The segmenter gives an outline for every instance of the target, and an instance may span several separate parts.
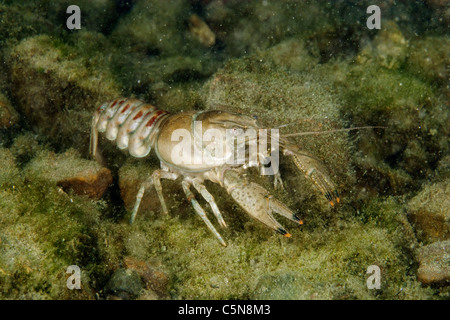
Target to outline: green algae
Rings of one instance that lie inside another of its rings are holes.
[[[119,43],[120,46],[132,46],[148,52],[156,51],[166,56],[181,52],[179,48],[183,48],[185,44],[183,34],[176,30],[180,30],[183,23],[189,16],[189,5],[184,1],[177,0],[172,2],[149,0],[145,0],[137,3],[132,9],[129,14],[121,18],[112,34],[112,38]]]
[[[448,79],[449,72],[446,68],[450,61],[447,53],[450,48],[450,40],[446,37],[439,37],[435,36],[433,37],[428,37],[421,39],[416,39],[412,41],[408,55],[408,62],[407,67],[408,71],[427,81],[433,83],[444,84]]]
[[[402,294],[407,298],[419,298],[426,295],[427,289],[418,289],[411,279],[411,268],[407,248],[410,242],[399,229],[406,227],[395,218],[401,208],[396,200],[382,204],[374,204],[357,216],[347,213],[345,220],[335,219],[325,227],[298,229],[292,231],[294,236],[292,240],[282,239],[238,211],[223,210],[230,228],[222,232],[230,245],[222,249],[200,220],[195,218],[187,202],[175,204],[179,209],[168,217],[162,217],[157,214],[140,216],[133,226],[106,220],[100,215],[102,204],[88,203],[82,198],[61,193],[55,185],[42,179],[38,180],[28,171],[27,183],[2,191],[2,226],[6,226],[2,242],[8,244],[14,241],[21,241],[23,249],[8,245],[3,249],[7,258],[19,253],[21,260],[10,266],[5,259],[0,268],[7,273],[14,271],[19,280],[6,286],[3,294],[12,297],[31,298],[27,295],[28,289],[41,298],[71,298],[65,287],[64,268],[71,264],[78,264],[89,276],[86,282],[101,287],[110,271],[117,266],[124,255],[130,255],[145,261],[157,260],[170,270],[171,282],[170,291],[173,298],[209,299],[252,298],[305,299],[314,298],[334,299],[355,298],[361,299],[382,298],[393,298],[400,288],[396,285],[402,282]],[[384,290],[375,294],[366,288],[366,267],[377,263],[383,270]],[[270,285],[270,292],[262,292],[262,287],[267,286],[265,278],[275,274],[288,279],[281,281],[282,289],[276,285]],[[55,260],[51,271],[40,265],[43,250]],[[35,275],[34,268],[42,268],[43,274]],[[224,200],[218,198],[220,208]],[[30,248],[29,252],[25,253],[25,247]],[[12,288],[19,291],[12,294]]]
[[[92,234],[91,229],[98,218],[99,211],[91,202],[80,198],[69,197],[54,185],[42,180],[30,180],[22,176],[20,180],[6,185],[2,184],[0,212],[2,235],[2,243],[0,263],[2,288],[0,293],[3,299],[44,299],[69,298],[65,282],[65,271],[68,266],[74,264],[86,265],[96,261],[95,248],[92,244]],[[85,291],[74,293],[77,298],[84,298],[88,297]],[[88,289],[88,280],[84,288]]]
[[[96,105],[105,99],[118,96],[120,91],[114,81],[104,58],[99,52],[96,56],[81,56],[76,46],[70,45],[54,39],[47,35],[41,35],[25,39],[15,46],[7,50],[8,67],[11,80],[10,86],[14,87],[13,97],[17,104],[19,111],[27,117],[28,125],[33,128],[35,132],[47,138],[49,142],[62,148],[78,145],[80,149],[88,140],[89,123],[92,116],[92,111]],[[88,33],[79,36],[78,45],[92,41],[94,37],[98,43],[102,36],[97,37]],[[97,63],[100,56],[103,63]],[[91,52],[86,50],[87,55]],[[83,152],[87,152],[86,148]]]
[[[404,226],[391,220],[389,225],[398,232],[389,232],[383,223],[374,223],[364,224],[355,221],[339,222],[325,230],[319,228],[314,230],[293,231],[293,240],[287,241],[261,228],[254,229],[254,221],[244,221],[244,231],[224,231],[230,245],[226,248],[219,248],[199,219],[180,221],[182,217],[176,216],[154,226],[155,222],[141,222],[133,232],[132,240],[141,246],[145,238],[149,241],[154,237],[158,237],[158,247],[147,244],[146,250],[140,251],[148,256],[154,254],[164,261],[165,266],[173,264],[171,270],[177,275],[171,293],[178,298],[213,299],[248,298],[305,299],[314,298],[308,292],[319,298],[343,298],[351,292],[350,298],[366,299],[372,297],[393,298],[400,288],[396,286],[401,282],[405,286],[415,287],[408,257],[408,240],[403,240],[403,233],[398,229]],[[377,263],[383,270],[383,291],[376,293],[367,289],[365,272],[368,266]],[[267,274],[279,274],[306,280],[306,287],[299,284],[296,280],[283,282],[280,287],[272,285],[270,295],[261,295],[261,283]],[[427,290],[414,289],[425,296]],[[158,232],[152,231],[147,228],[157,228]],[[410,296],[406,293],[407,298],[414,298],[415,293]],[[395,211],[387,208],[393,216]],[[152,236],[143,237],[142,232]],[[226,214],[227,221],[233,218]],[[338,290],[341,286],[349,289]]]

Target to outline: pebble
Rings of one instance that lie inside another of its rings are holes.
[[[124,261],[124,265],[127,269],[135,271],[141,278],[148,293],[149,292],[154,292],[160,300],[168,297],[168,288],[169,278],[167,274],[157,269],[149,263],[145,261],[138,260],[134,258],[130,257],[125,257]],[[146,294],[149,295],[149,293]]]
[[[70,189],[77,195],[86,195],[91,198],[96,199],[100,199],[108,187],[112,182],[112,178],[111,171],[106,168],[101,168],[97,170],[87,170],[79,172],[76,176],[70,177],[65,178],[57,182],[57,185],[63,188],[63,190]]]
[[[423,247],[419,251],[418,258],[419,264],[419,268],[417,272],[417,279],[424,284],[443,284],[450,285],[450,240],[445,241],[439,241]]]
[[[116,270],[107,284],[104,289],[106,296],[106,300],[129,300],[137,298],[140,294],[143,288],[142,282],[139,276],[136,271],[128,269],[121,268]]]
[[[191,33],[200,43],[206,47],[210,47],[214,45],[216,40],[215,35],[209,27],[200,17],[195,14],[194,14],[190,16],[189,23],[189,29]]]
[[[71,191],[78,195],[84,195],[96,200],[100,199],[108,187],[112,182],[112,175],[110,170],[103,167],[94,161],[81,158],[78,152],[70,148],[67,152],[58,154],[48,151],[41,151],[24,169],[26,175],[30,177],[38,177],[52,182],[61,187],[63,191]]]
[[[417,233],[418,239],[422,241],[431,242],[442,240],[446,240],[450,238],[450,212],[448,209],[450,206],[450,183],[447,179],[446,181],[440,182],[430,185],[425,186],[419,193],[408,202],[409,219],[413,224]]]

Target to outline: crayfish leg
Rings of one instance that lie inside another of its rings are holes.
[[[182,180],[182,186],[188,201],[191,203],[196,213],[199,215],[210,230],[216,237],[222,245],[226,247],[227,243],[225,242],[220,234],[215,228],[208,218],[207,218],[205,210],[204,210],[195,198],[193,194],[190,190],[190,184],[188,181],[184,180],[183,182]]]
[[[195,179],[194,179],[192,183],[194,187],[203,197],[209,204],[220,225],[224,228],[228,227],[227,226],[219,209],[213,197],[202,183]]]
[[[161,178],[165,179],[174,180],[179,176],[174,173],[158,169],[154,171],[152,175],[142,183],[138,192],[136,196],[136,201],[133,209],[131,214],[130,223],[131,225],[135,219],[142,199],[144,194],[145,190],[153,186],[154,186],[161,204],[163,214],[168,214],[168,210],[162,193]]]

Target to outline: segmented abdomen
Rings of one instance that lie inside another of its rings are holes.
[[[156,134],[161,123],[170,113],[157,109],[154,106],[137,99],[118,98],[113,101],[102,104],[97,110],[94,116],[93,125],[100,132],[105,132],[106,138],[112,141],[116,140],[117,145],[120,149],[124,149],[128,148],[130,154],[135,157],[145,157],[150,151],[156,138]]]

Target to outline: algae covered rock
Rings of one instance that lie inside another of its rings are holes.
[[[142,282],[139,276],[136,271],[129,269],[122,269],[117,270],[113,275],[104,290],[107,295],[107,300],[128,300],[136,298],[141,292],[143,288]]]
[[[266,50],[259,53],[259,57],[264,60],[269,59],[277,66],[281,66],[290,70],[301,71],[309,70],[318,64],[320,59],[318,50],[315,46],[297,38],[289,38]]]
[[[357,60],[364,63],[368,60],[374,61],[380,65],[389,69],[397,69],[402,66],[406,58],[408,50],[408,42],[403,35],[397,24],[393,21],[383,21],[383,28],[367,46],[363,48],[360,54],[358,55]]]
[[[423,247],[419,251],[418,257],[419,263],[419,268],[417,272],[417,277],[420,282],[427,285],[433,284],[440,285],[448,285],[450,281],[450,268],[449,264],[450,256],[450,239],[445,241],[438,241]]]
[[[50,152],[42,152],[28,164],[25,170],[25,174],[39,177],[44,180],[51,181],[66,191],[70,190],[76,194],[81,195],[85,195],[94,199],[100,199],[112,182],[112,176],[110,170],[100,166],[97,162],[89,160],[81,159],[78,153],[72,149],[62,154],[57,154]]]
[[[20,180],[20,172],[16,164],[16,160],[12,152],[8,149],[4,148],[0,148],[0,158],[2,165],[0,168],[0,186],[4,184],[10,184],[16,181]]]
[[[94,57],[83,56],[79,51],[83,49],[64,44],[45,35],[41,35],[23,40],[16,46],[10,49],[7,56],[13,94],[19,110],[25,117],[35,132],[45,136],[60,147],[66,147],[86,145],[89,138],[89,126],[93,111],[98,104],[119,95],[119,91],[108,70],[103,64],[96,65]],[[97,40],[101,41],[102,36],[98,35]],[[103,61],[103,57],[96,56]]]
[[[356,143],[359,152],[355,158],[357,164],[367,161],[367,157],[374,157],[375,171],[365,169],[363,173],[367,178],[373,173],[377,174],[368,179],[375,183],[382,180],[390,184],[379,184],[377,192],[399,194],[412,190],[417,190],[424,179],[433,174],[434,166],[449,150],[447,137],[449,133],[448,116],[448,108],[444,97],[440,95],[433,86],[407,73],[388,69],[373,62],[362,64],[339,62],[324,66],[321,73],[333,82],[342,102],[342,116],[352,121],[355,125],[366,126],[385,126],[383,130],[371,131],[367,130],[358,132]]]
[[[450,58],[448,54],[450,50],[450,39],[447,37],[427,37],[423,38],[412,40],[408,53],[407,67],[409,71],[423,79],[443,85],[449,80],[449,71],[448,67],[450,63]]]
[[[0,189],[0,226],[2,231],[0,237],[1,242],[0,253],[0,281],[2,285],[0,289],[0,297],[11,299],[93,299],[94,296],[90,282],[90,273],[84,268],[98,258],[95,246],[95,239],[92,232],[98,222],[99,211],[95,204],[76,197],[70,197],[58,190],[57,186],[31,175],[26,180],[21,174],[19,179],[14,178]],[[82,285],[81,290],[68,290],[66,270],[71,265],[79,265],[83,270],[81,277]]]
[[[450,181],[448,180],[430,185],[425,185],[421,191],[407,203],[410,214],[410,218],[415,227],[419,239],[427,243],[440,240],[446,240],[450,238]]]
[[[5,129],[9,128],[17,123],[19,119],[19,115],[17,112],[13,107],[7,98],[7,97],[0,93],[0,129]]]
[[[151,292],[155,294],[157,298],[164,299],[168,297],[168,291],[169,277],[166,272],[159,270],[158,266],[156,266],[146,261],[142,261],[131,257],[125,257],[124,262],[124,266],[128,269],[136,271],[140,277],[144,286],[148,291],[146,294],[148,296]]]
[[[142,50],[146,52],[155,52],[167,56],[179,53],[184,44],[184,29],[187,34],[188,30],[184,25],[184,21],[187,21],[189,17],[189,7],[186,1],[179,0],[171,1],[144,0],[136,2],[129,13],[121,18],[113,32],[112,36],[120,45],[133,47],[137,50]]]

